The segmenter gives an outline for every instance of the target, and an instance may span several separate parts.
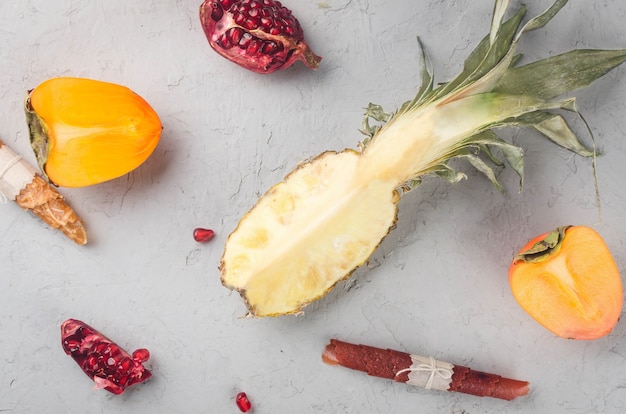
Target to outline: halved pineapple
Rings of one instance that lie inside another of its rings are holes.
[[[447,163],[453,158],[466,159],[497,186],[502,188],[491,165],[501,166],[506,162],[521,176],[523,172],[523,153],[521,149],[500,139],[492,129],[504,126],[531,126],[556,143],[583,156],[595,156],[595,152],[584,147],[558,110],[577,113],[575,98],[557,99],[563,94],[588,85],[626,60],[626,50],[576,50],[520,66],[516,47],[522,33],[544,27],[568,1],[558,0],[542,14],[530,20],[520,28],[526,9],[522,8],[508,20],[503,21],[508,0],[496,0],[491,31],[468,57],[461,73],[452,81],[435,86],[433,77],[422,59],[421,75],[423,84],[416,97],[391,114],[372,104],[368,107],[362,130],[369,137],[361,144],[361,151],[325,152],[313,160],[300,165],[280,183],[270,189],[244,218],[228,239],[220,266],[224,285],[241,293],[251,313],[257,316],[281,315],[298,312],[307,304],[319,298],[369,258],[396,220],[397,204],[402,193],[417,187],[425,174],[435,174],[453,183],[464,177]],[[369,125],[372,119],[380,124]]]

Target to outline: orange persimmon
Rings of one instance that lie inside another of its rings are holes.
[[[25,103],[25,108],[32,146],[42,172],[48,180],[57,185],[67,187],[81,187],[96,184],[122,176],[141,165],[151,154],[160,140],[162,125],[156,112],[143,98],[126,87],[112,83],[82,78],[61,77],[47,80],[28,93]]]
[[[623,294],[620,273],[610,251],[601,236],[591,228],[583,226],[564,226],[530,240],[515,257],[509,269],[509,280],[512,293],[519,304],[529,315],[546,328],[558,336],[573,339],[596,339],[609,333],[616,324],[621,314],[623,302]]]

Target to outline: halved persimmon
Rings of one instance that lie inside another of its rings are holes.
[[[609,333],[615,326],[621,314],[623,303],[622,283],[619,270],[608,247],[600,235],[591,228],[583,226],[564,226],[534,238],[525,245],[515,257],[509,269],[509,280],[513,295],[521,307],[540,324],[558,336],[573,339],[596,339]]]

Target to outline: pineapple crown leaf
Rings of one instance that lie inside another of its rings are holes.
[[[504,167],[506,163],[518,174],[520,182],[519,187],[521,191],[523,181],[524,155],[522,148],[504,141],[493,130],[487,129],[469,138],[445,156],[445,161],[435,165],[412,178],[402,186],[402,192],[405,193],[416,188],[422,183],[421,177],[428,175],[434,175],[452,184],[467,178],[466,174],[458,171],[448,164],[453,159],[465,159],[476,169],[488,178],[499,191],[503,192],[504,188],[497,178],[495,169],[479,156],[484,155],[488,161],[496,167]],[[494,149],[498,150],[499,154],[494,153]]]
[[[507,54],[515,47],[514,41],[515,35],[527,10],[523,5],[514,16],[504,23],[501,23],[502,15],[495,15],[492,21],[492,27],[489,35],[485,36],[467,58],[464,63],[463,69],[460,74],[451,81],[442,84],[428,97],[430,101],[450,95],[461,90],[465,87],[473,84],[487,74],[506,58]],[[503,3],[502,1],[496,1],[496,9],[498,9],[498,4]]]
[[[476,154],[469,152],[465,154],[460,154],[456,156],[467,159],[472,166],[490,180],[490,182],[499,190],[497,191],[504,192],[503,187],[497,178],[494,169],[490,166],[481,158]]]
[[[575,50],[527,64],[523,66],[509,68],[498,81],[492,90],[494,92],[530,95],[543,99],[551,99],[564,94],[587,86],[613,69],[626,61],[626,50],[604,50],[581,49]]]
[[[497,177],[494,167],[488,164],[480,155],[485,155],[487,159],[496,167],[502,167],[504,164],[492,151],[488,144],[484,142],[486,138],[489,134],[485,131],[484,133],[477,134],[472,140],[459,148],[454,152],[445,164],[449,168],[448,162],[453,159],[464,159],[468,161],[471,166],[486,177],[501,193],[504,189]],[[451,183],[455,183],[460,180],[451,180],[434,171],[439,176],[446,179]],[[465,178],[464,173],[462,178]],[[500,139],[496,137],[495,139]]]
[[[465,61],[461,73],[451,81],[434,85],[434,77],[429,58],[419,38],[418,43],[420,62],[421,86],[413,100],[405,102],[396,113],[385,112],[379,105],[370,104],[366,111],[362,132],[369,137],[362,144],[363,149],[387,123],[392,122],[396,116],[431,104],[442,105],[464,97],[482,94],[495,97],[508,96],[510,104],[515,104],[515,97],[519,98],[519,105],[527,105],[527,112],[520,116],[485,126],[453,148],[432,167],[424,169],[410,180],[415,181],[417,176],[432,173],[454,182],[458,181],[456,173],[451,175],[447,160],[457,157],[464,158],[491,180],[498,189],[502,188],[495,178],[494,170],[478,157],[481,152],[498,167],[503,163],[491,152],[490,147],[497,147],[506,163],[515,170],[520,178],[520,190],[523,183],[523,150],[502,140],[490,129],[504,126],[531,127],[555,143],[582,156],[593,158],[594,176],[597,153],[591,130],[576,107],[574,98],[554,100],[559,96],[587,86],[626,61],[626,50],[599,50],[585,49],[575,50],[519,66],[522,55],[515,50],[523,33],[545,27],[566,4],[568,0],[557,0],[541,14],[522,25],[527,10],[524,5],[505,21],[509,0],[496,0],[489,34],[482,39]],[[575,113],[583,122],[592,139],[594,149],[589,149],[583,144],[562,115],[550,111],[561,110]],[[463,152],[463,146],[472,146],[471,150]]]
[[[385,111],[384,110],[381,105],[370,103],[365,109],[364,117],[362,122],[362,126],[360,132],[367,137],[364,141],[360,143],[360,147],[363,149],[382,127],[387,122],[392,118],[393,114]],[[371,119],[378,123],[374,125],[369,124]]]
[[[413,190],[420,186],[423,182],[423,177],[427,175],[434,175],[445,180],[446,181],[451,184],[455,184],[462,180],[467,178],[466,174],[459,172],[450,166],[447,161],[446,162],[438,164],[429,169],[426,173],[411,178],[400,187],[400,194],[403,194]]]
[[[437,88],[434,88],[434,77],[429,58],[419,37],[417,39],[420,61],[421,86],[415,97],[410,101],[405,102],[396,113],[387,112],[379,105],[370,103],[365,110],[365,115],[361,132],[372,139],[383,125],[391,120],[396,115],[426,104],[464,89],[463,86],[471,85],[499,65],[505,69],[513,62],[519,60],[519,55],[512,54],[516,44],[515,36],[527,10],[525,6],[521,7],[515,15],[506,22],[501,23],[508,1],[497,0],[490,34],[482,40],[465,61],[463,71],[452,81],[439,84]],[[506,65],[501,64],[508,54],[510,56]],[[370,125],[370,119],[377,121],[380,125]],[[557,0],[557,3],[566,3],[566,0]]]
[[[416,96],[413,101],[409,101],[405,103],[406,108],[416,105],[424,99],[430,94],[431,94],[434,88],[434,78],[432,64],[429,57],[426,53],[420,38],[418,36],[417,40],[419,55],[420,69],[421,77],[420,88]]]
[[[574,131],[570,127],[565,119],[562,115],[544,111],[536,111],[511,120],[507,122],[508,125],[513,126],[532,127],[546,137],[556,144],[577,154],[586,157],[591,157],[600,153],[595,149],[589,149],[583,145]],[[593,135],[588,126],[587,127],[593,142]],[[581,114],[577,113],[580,118],[584,121]]]
[[[389,121],[394,114],[384,111],[381,105],[370,103],[366,109],[365,114],[366,116],[375,120],[382,123]]]
[[[451,91],[445,91],[445,100],[454,100],[460,97],[492,91],[494,86],[499,80],[519,59],[516,49],[520,39],[524,33],[542,28],[547,25],[558,12],[567,2],[567,0],[556,0],[551,7],[538,16],[531,19],[520,29],[521,22],[526,13],[526,8],[522,7],[514,16],[505,23],[501,23],[503,12],[494,15],[490,34],[483,40],[466,61],[464,71],[450,84],[457,84]],[[509,1],[496,0],[496,10],[505,8]],[[518,90],[513,93],[519,94]]]

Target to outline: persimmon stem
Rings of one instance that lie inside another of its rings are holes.
[[[561,226],[550,232],[541,240],[536,243],[531,247],[515,256],[515,261],[520,260],[528,263],[532,262],[533,263],[543,261],[554,252],[559,250],[567,229],[572,226]]]

